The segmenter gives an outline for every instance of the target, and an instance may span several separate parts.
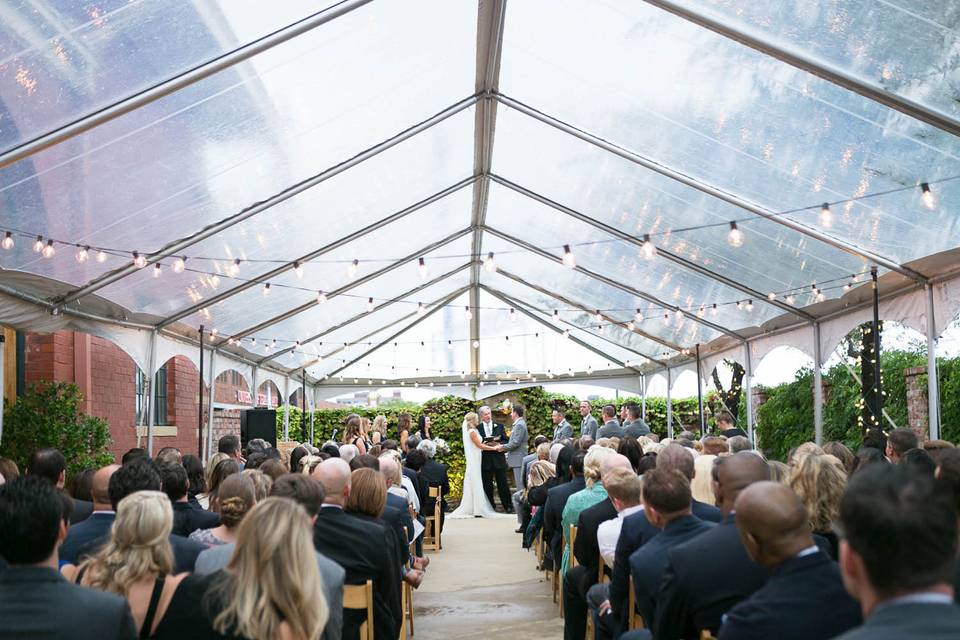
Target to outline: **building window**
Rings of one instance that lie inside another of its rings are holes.
[[[154,387],[154,399],[153,408],[155,425],[166,425],[168,420],[167,409],[167,377],[166,364],[157,371]],[[141,424],[145,399],[145,377],[143,372],[137,367],[136,374],[136,424]],[[146,419],[142,421],[146,425]]]

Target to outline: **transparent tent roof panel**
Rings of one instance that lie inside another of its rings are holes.
[[[408,128],[473,93],[475,10],[467,5],[422,1],[415,12],[405,3],[373,3],[247,61],[6,168],[0,170],[0,202],[9,226],[56,239],[127,250],[152,251],[274,194]],[[70,260],[30,261],[36,256],[21,253],[15,266],[77,285],[121,264],[122,259],[80,264]],[[389,172],[368,177],[367,190],[375,197],[380,187],[392,184]],[[432,29],[422,11],[444,21],[445,29]],[[134,50],[126,54],[141,63],[151,52]],[[439,171],[446,156],[427,169]]]
[[[591,5],[591,29],[582,29],[582,4],[569,0],[556,3],[532,2],[510,5],[507,16],[500,90],[545,112],[774,211],[810,208],[803,221],[816,226],[819,204],[893,188],[908,187],[960,174],[960,140],[645,3],[622,0]],[[913,188],[882,209],[869,199],[853,205],[849,221],[835,219],[831,232],[851,242],[904,262],[953,245],[938,229],[955,225],[954,218],[945,207],[930,214],[917,206],[918,192]],[[960,183],[944,184],[944,201],[960,202]],[[910,236],[913,245],[893,253],[895,243]],[[498,118],[498,150],[503,150],[503,122]],[[570,168],[587,180],[585,166],[570,164]]]

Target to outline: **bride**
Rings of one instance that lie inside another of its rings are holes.
[[[471,412],[466,414],[462,424],[463,442],[466,465],[461,502],[457,509],[447,517],[454,518],[483,517],[491,518],[514,517],[509,514],[500,514],[493,509],[484,492],[481,474],[481,467],[482,451],[495,451],[496,447],[484,445],[477,429],[479,421],[477,413]]]

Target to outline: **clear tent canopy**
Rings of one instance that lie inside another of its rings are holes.
[[[102,0],[96,3],[11,1],[0,8],[0,322],[28,329],[74,326],[110,335],[145,366],[163,353],[195,353],[199,337],[225,361],[307,383],[325,397],[358,386],[433,385],[479,395],[495,383],[519,385],[556,378],[639,383],[641,376],[691,367],[697,349],[709,367],[721,358],[758,359],[777,344],[797,345],[820,360],[872,304],[871,268],[877,270],[883,315],[927,332],[932,341],[957,312],[960,133],[959,6],[943,2],[890,3],[867,0],[817,0],[792,4],[718,0],[530,0],[520,1],[366,0],[276,2],[268,13],[254,0]]]

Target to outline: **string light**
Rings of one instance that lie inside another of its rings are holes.
[[[358,269],[359,265],[359,260],[354,258],[347,268],[347,274],[350,279],[354,279],[357,274]]]
[[[483,262],[485,270],[489,273],[494,273],[496,270],[496,266],[494,260],[494,252],[490,251],[487,255]]]
[[[603,321],[603,317],[600,311],[598,310],[597,310],[594,317],[597,323],[602,323]]]
[[[453,341],[449,340],[447,342],[447,349],[449,350],[453,350],[454,347],[452,342]]]
[[[936,200],[930,188],[929,183],[923,182],[920,186],[922,194],[921,195],[921,199],[925,207],[932,210],[936,207]]]
[[[133,264],[138,268],[142,268],[146,266],[147,262],[145,257],[141,255],[136,251],[132,252],[133,260]]]
[[[417,313],[419,316],[423,316],[426,312],[426,308],[422,302],[418,302],[417,305]]]
[[[105,251],[101,250],[97,251],[96,260],[99,263],[103,263],[107,260],[107,255]]]
[[[52,239],[47,241],[46,245],[42,248],[42,256],[48,259],[54,257],[55,253],[54,241]]]
[[[734,221],[729,222],[730,229],[728,236],[728,243],[734,247],[740,247],[743,243],[743,234]]]
[[[322,305],[326,303],[328,299],[324,291],[322,290],[318,290],[316,300],[317,298],[317,304]]]
[[[628,321],[626,325],[627,330],[629,331],[633,331],[635,330],[635,326],[633,321]]]
[[[186,257],[178,257],[173,261],[172,268],[173,272],[178,274],[184,272],[186,264]]]
[[[374,299],[371,297],[369,297],[367,302],[367,306],[366,308],[368,313],[373,311],[374,309]]]
[[[6,231],[3,239],[4,240],[0,241],[0,245],[3,249],[7,250],[11,250],[15,246],[12,234],[12,232]]]
[[[267,296],[270,294],[271,290],[271,286],[269,282],[265,283],[262,290],[262,294],[263,296]]]
[[[696,313],[696,314],[698,318],[702,318],[703,317],[705,313],[705,309],[703,305],[700,305]]]
[[[678,319],[682,318],[684,314],[683,313],[682,309],[678,307],[674,312],[677,319]]]
[[[241,262],[240,258],[235,258],[233,262],[227,268],[227,274],[231,277],[235,277],[239,274]]]
[[[426,280],[429,274],[424,258],[420,257],[418,260],[418,269],[419,275],[421,280]]]
[[[553,320],[556,322],[560,321],[559,320],[559,311],[558,309],[554,309],[552,313]]]
[[[650,237],[650,234],[644,234],[641,249],[643,255],[647,260],[651,260],[656,257],[657,250]]]
[[[33,247],[34,252],[39,253],[43,251],[44,246],[43,237],[40,235],[38,235],[34,244]]]
[[[752,312],[753,310],[753,301],[751,300],[747,300],[745,307],[746,311],[748,312]]]
[[[567,340],[570,336],[570,331],[569,329],[565,329],[562,333],[562,337]]]
[[[162,268],[160,263],[155,263],[153,271],[153,277],[155,278],[159,278],[162,274]]]
[[[820,211],[819,220],[821,225],[828,228],[832,226],[833,220],[833,215],[830,209],[829,203],[824,202],[822,205]]]
[[[563,264],[571,269],[576,267],[576,261],[573,253],[568,243],[563,246],[564,254],[562,260]]]
[[[304,270],[302,265],[298,262],[293,262],[293,270],[295,274],[298,278],[302,278],[304,274]]]
[[[635,313],[634,320],[637,323],[642,323],[644,320],[644,316],[641,310],[642,309],[637,308]]]
[[[480,345],[480,344],[479,340],[474,340],[472,344],[472,345],[474,349],[478,349]]]
[[[473,318],[473,314],[471,310],[469,305],[465,307],[465,319],[469,321]]]
[[[85,246],[80,248],[77,252],[75,256],[76,261],[82,264],[88,261],[89,257],[89,246]]]
[[[716,316],[718,313],[718,308],[716,303],[713,303],[711,309],[710,314],[711,312],[711,316]]]

